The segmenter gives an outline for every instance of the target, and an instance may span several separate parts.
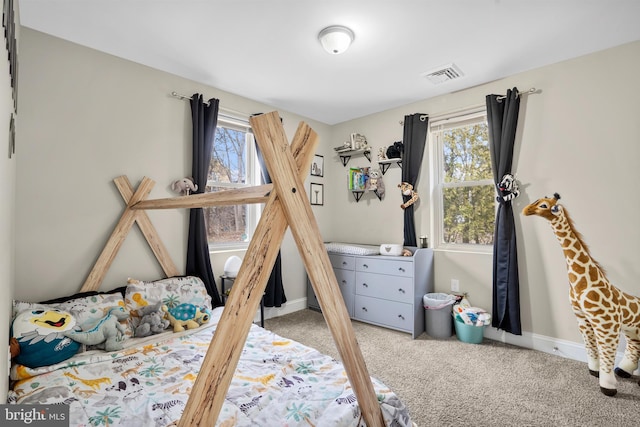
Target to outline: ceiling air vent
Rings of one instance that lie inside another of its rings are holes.
[[[434,84],[439,84],[462,77],[464,75],[456,65],[452,63],[438,68],[434,70],[426,72],[421,75]]]

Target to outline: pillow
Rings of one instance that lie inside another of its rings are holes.
[[[59,309],[70,312],[73,316],[77,325],[84,331],[91,329],[94,326],[106,315],[110,308],[117,307],[126,307],[120,290],[115,290],[110,293],[94,293],[94,291],[76,294],[70,297],[64,297],[39,303],[32,303],[20,301],[14,301],[13,312],[14,317],[24,310],[43,309]],[[125,337],[133,337],[133,330],[126,320],[120,322],[125,328]]]
[[[72,331],[76,323],[71,313],[55,308],[48,308],[35,308],[31,310],[21,310],[11,324],[11,336],[17,338],[20,348],[20,352],[13,360],[18,363],[31,368],[45,366],[61,362],[75,355],[82,345],[64,336],[63,332]]]
[[[127,286],[122,286],[109,291],[89,291],[77,293],[72,295],[39,302],[42,304],[56,304],[61,303],[80,298],[101,294],[115,294],[119,293],[123,298]]]
[[[133,279],[129,279],[129,284],[126,289],[124,298],[125,308],[129,310],[132,330],[135,330],[139,321],[137,309],[147,305],[152,305],[160,302],[170,308],[175,307],[183,303],[187,303],[206,308],[212,310],[211,297],[207,292],[205,285],[200,278],[193,276],[184,276],[182,277],[173,277],[150,282],[146,282]]]

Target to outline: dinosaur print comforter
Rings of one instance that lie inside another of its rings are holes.
[[[13,365],[11,375],[13,385],[8,401],[17,404],[47,404],[62,403],[70,405],[71,426],[165,426],[179,420],[222,311],[220,307],[213,312],[209,325],[180,333],[166,333],[145,338],[130,339],[125,349],[116,352],[88,351],[58,364],[32,369]],[[253,325],[251,329],[216,426],[365,426],[342,364],[311,348]],[[374,379],[373,383],[387,426],[412,426],[407,409],[397,396],[382,383]]]

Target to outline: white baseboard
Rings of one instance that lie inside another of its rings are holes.
[[[264,312],[264,318],[267,319],[277,317],[295,312],[307,308],[307,297],[288,301],[280,307],[265,307]],[[256,318],[254,318],[254,321],[259,321],[259,312]]]
[[[578,343],[528,332],[524,332],[520,336],[511,334],[492,327],[487,327],[484,332],[484,336],[489,339],[521,347],[535,350],[587,363],[585,347],[583,343]],[[265,308],[265,319],[276,317],[302,310],[307,308],[307,298],[301,298],[286,303],[281,307],[271,307]],[[622,336],[616,358],[616,366],[623,357],[625,343],[624,338]],[[634,373],[640,375],[640,369]],[[259,312],[256,320],[259,321]]]
[[[489,339],[514,345],[521,347],[532,349],[584,362],[587,362],[584,345],[577,343],[541,335],[528,332],[524,332],[520,336],[511,334],[491,327],[487,327],[484,332],[484,336]]]
[[[489,339],[544,352],[587,363],[586,351],[583,343],[578,343],[541,335],[527,332],[523,332],[521,336],[514,335],[497,329],[492,327],[487,327],[484,332],[484,336]],[[620,361],[624,355],[625,341],[624,336],[622,335],[616,356],[616,366]],[[639,370],[635,370],[636,375]]]

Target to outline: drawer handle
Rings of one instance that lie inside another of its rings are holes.
[[[364,283],[361,285],[366,288],[368,288],[368,284]]]
[[[399,271],[404,273],[405,271],[405,269],[401,267],[398,268]]]
[[[342,284],[346,285],[347,281],[343,279],[341,282]]]
[[[399,316],[398,314],[398,318],[403,319],[401,320],[405,320],[405,317],[404,316],[400,314]]]
[[[368,268],[370,267],[366,264],[363,264],[363,268]]]
[[[405,293],[406,293],[404,289],[400,288],[399,287],[398,291],[404,294]]]
[[[348,264],[346,263],[348,262],[344,261],[343,260],[342,265],[346,265],[345,266]]]
[[[367,308],[366,307],[362,307],[362,310],[366,312],[367,312]]]

